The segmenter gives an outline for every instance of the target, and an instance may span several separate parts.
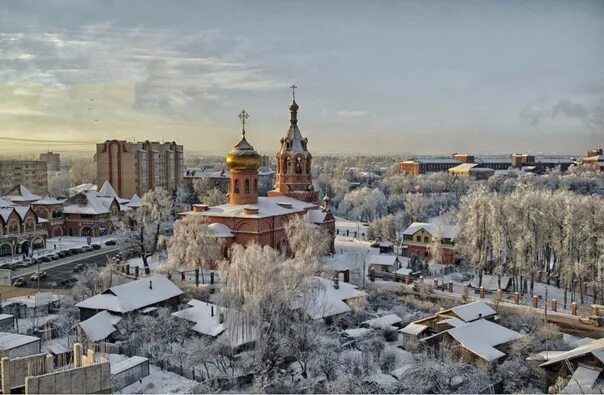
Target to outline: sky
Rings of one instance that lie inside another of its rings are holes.
[[[483,154],[526,152],[537,154],[583,154],[591,146],[604,146],[604,1],[520,1],[439,1],[347,0],[307,1],[185,1],[127,0],[18,1],[0,0],[0,149],[4,154],[45,150],[94,152],[94,143],[110,139],[177,141],[185,146],[185,152],[223,155],[239,140],[240,125],[237,115],[243,107],[250,113],[246,137],[263,154],[274,155],[289,125],[290,85],[297,84],[296,101],[300,105],[299,126],[313,154],[449,154],[456,151]]]

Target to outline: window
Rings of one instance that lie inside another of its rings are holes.
[[[300,157],[297,157],[296,160],[296,166],[295,170],[296,174],[300,174],[302,173],[302,169],[301,162],[302,162]]]
[[[240,180],[236,179],[234,185],[234,191],[235,193],[239,193],[239,181]]]
[[[28,219],[25,223],[25,230],[26,232],[30,232],[34,231],[34,227],[35,228],[33,219]]]
[[[429,237],[425,236],[424,237],[424,243],[429,243]]]
[[[421,242],[421,236],[416,236],[416,240],[417,242]]]
[[[17,222],[18,221],[12,221],[9,223],[8,230],[8,234],[18,234],[19,232],[19,226]]]
[[[403,235],[403,240],[412,241],[413,238],[412,235]]]
[[[250,192],[250,184],[249,179],[245,179],[244,184],[244,189],[246,194]]]
[[[258,191],[258,180],[256,179],[254,179],[254,192],[257,193]]]

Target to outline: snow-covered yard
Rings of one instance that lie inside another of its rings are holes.
[[[164,370],[154,365],[150,364],[149,375],[145,377],[141,380],[130,385],[117,392],[124,394],[156,394],[179,393],[195,393],[195,389],[199,384],[197,382],[178,375],[172,372]],[[127,359],[127,356],[115,354],[110,354],[110,361],[112,364],[120,362]]]

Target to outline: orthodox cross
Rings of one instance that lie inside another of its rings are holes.
[[[246,121],[249,117],[249,114],[244,108],[238,116],[240,118],[242,125],[242,133],[245,137],[245,129]]]
[[[295,100],[295,90],[297,87],[296,85],[293,85],[289,87],[292,89],[292,95],[294,102]]]

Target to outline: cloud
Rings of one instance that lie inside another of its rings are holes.
[[[525,106],[519,113],[520,119],[527,123],[531,125],[536,125],[540,123],[547,115],[547,111],[540,107],[534,106]]]
[[[589,115],[588,111],[584,105],[579,103],[574,102],[567,99],[559,101],[553,108],[552,111],[552,117],[562,116],[570,118],[576,118],[584,120]]]

